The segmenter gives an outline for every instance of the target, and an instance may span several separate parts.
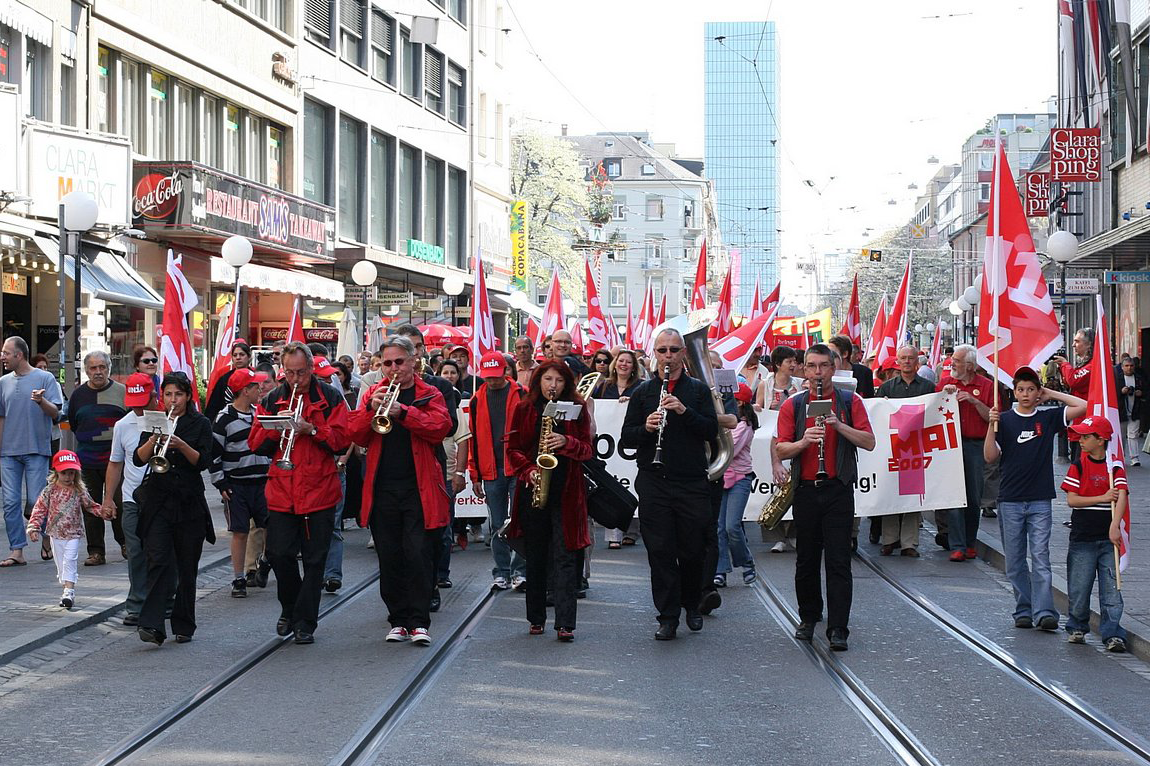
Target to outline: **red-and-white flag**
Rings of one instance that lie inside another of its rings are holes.
[[[658,326],[666,322],[666,294],[665,290],[661,296],[659,309],[657,315],[657,320],[654,326]]]
[[[568,329],[572,337],[572,352],[574,355],[581,356],[584,354],[585,348],[584,338],[581,324],[577,318],[571,318]]]
[[[850,338],[852,344],[862,347],[862,330],[858,291],[858,278],[856,273],[854,280],[851,297],[841,334]]]
[[[301,298],[297,295],[294,300],[292,316],[290,320],[287,336],[287,342],[295,342],[306,343],[302,325]]]
[[[608,309],[605,316],[607,327],[607,335],[608,339],[607,346],[610,350],[623,345],[619,333],[618,326],[612,314]]]
[[[718,303],[718,313],[708,333],[709,340],[727,336],[732,330],[732,307],[733,303],[732,284],[732,270],[729,268],[720,291]]]
[[[627,309],[626,336],[627,347],[632,350],[637,350],[638,346],[636,342],[636,334],[632,306],[628,298]]]
[[[928,366],[932,369],[936,369],[942,360],[941,347],[942,328],[941,330],[942,319],[941,315],[935,323],[935,332],[928,360]]]
[[[887,295],[884,293],[876,310],[876,314],[867,341],[864,354],[864,360],[870,359],[877,354],[878,345],[881,341],[883,334],[887,316],[886,309]],[[878,370],[872,360],[871,365],[872,369]]]
[[[689,310],[693,311],[706,308],[707,300],[707,254],[706,241],[704,240],[701,247]]]
[[[219,322],[219,331],[217,335],[212,367],[207,388],[209,392],[213,390],[221,375],[231,368],[231,349],[236,341],[235,322],[237,312],[235,310],[236,303],[232,301],[225,305],[220,313]]]
[[[199,403],[193,360],[193,347],[186,315],[193,310],[200,300],[182,272],[182,255],[176,255],[169,249],[167,259],[164,306],[160,343],[161,377],[171,372],[183,372],[191,382],[194,400]]]
[[[1100,417],[1107,419],[1112,427],[1112,437],[1109,441],[1106,457],[1108,471],[1112,476],[1115,467],[1124,467],[1125,461],[1123,442],[1124,429],[1119,417],[1114,376],[1114,367],[1112,363],[1105,310],[1102,298],[1099,294],[1096,298],[1096,321],[1094,350],[1089,364],[1091,368],[1088,396],[1088,413],[1085,418]],[[1130,515],[1128,498],[1126,511],[1120,523],[1119,572],[1127,568],[1130,542]]]
[[[471,303],[471,323],[472,331],[469,346],[472,360],[480,360],[485,353],[497,350],[492,313],[481,260],[481,256],[478,252],[475,257],[475,271],[474,290]]]
[[[882,331],[882,336],[877,347],[876,365],[875,369],[881,369],[883,362],[896,357],[898,347],[906,342],[908,309],[912,262],[912,258],[908,258],[901,283]]]
[[[709,344],[709,349],[718,353],[724,368],[738,371],[742,369],[753,350],[761,346],[776,317],[777,305],[774,311],[761,314],[754,319],[748,321],[729,334]]]
[[[589,345],[593,352],[605,347],[612,348],[610,326],[602,308],[596,283],[589,262],[585,262],[586,274],[586,290],[588,325]]]
[[[647,287],[644,299],[639,316],[635,324],[636,338],[636,349],[644,349],[648,343],[653,326],[652,315],[655,310],[653,303],[653,298],[651,281],[648,277]]]
[[[562,305],[562,295],[557,271],[553,273],[545,303],[543,316],[538,328],[538,332],[535,342],[536,348],[541,349],[544,339],[561,329],[565,329],[567,324],[565,315]]]
[[[984,369],[996,371],[998,380],[1009,386],[1016,371],[1024,365],[1037,369],[1061,346],[1060,325],[1055,313],[1029,229],[1003,147],[999,143],[992,185],[980,302],[977,353],[979,363]]]
[[[753,297],[749,307],[748,316],[748,320],[756,318],[762,311],[761,305],[760,284],[759,278],[756,277],[755,287]]]
[[[542,349],[541,345],[535,343],[535,339],[539,336],[539,324],[531,317],[527,318],[526,337],[532,340],[535,349],[534,354],[536,359],[542,359]]]
[[[762,304],[761,313],[769,314],[776,313],[781,301],[781,280],[768,296],[764,299]]]

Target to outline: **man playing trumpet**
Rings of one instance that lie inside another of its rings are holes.
[[[272,458],[265,491],[268,508],[266,554],[276,575],[281,614],[275,629],[279,636],[294,634],[294,643],[309,644],[314,642],[325,565],[334,526],[334,509],[342,496],[335,458],[351,444],[348,433],[348,409],[340,391],[314,377],[312,352],[302,342],[287,343],[280,357],[285,381],[262,399],[248,441],[254,453]],[[284,432],[264,427],[259,418],[294,413],[301,396],[300,414]],[[295,559],[302,554],[303,576]]]

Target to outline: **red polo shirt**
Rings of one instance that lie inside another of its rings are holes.
[[[993,407],[994,394],[993,389],[994,383],[986,377],[976,374],[970,383],[963,383],[949,375],[944,375],[937,385],[937,391],[942,391],[946,385],[953,385],[960,391],[965,391],[988,407]],[[979,413],[975,405],[970,402],[958,402],[960,416],[962,437],[970,439],[985,439],[988,423]]]
[[[777,431],[777,442],[795,442],[795,396],[785,400],[778,412]],[[836,463],[836,453],[837,441],[840,437],[836,429],[827,428],[824,444],[824,459],[828,476],[832,478],[837,476]],[[815,480],[818,470],[818,446],[812,445],[800,454],[800,480]],[[853,393],[851,401],[851,413],[852,427],[858,430],[870,433],[872,429],[862,398]],[[806,423],[807,430],[815,425],[815,418],[807,416]],[[833,402],[833,410],[838,411],[838,401]]]

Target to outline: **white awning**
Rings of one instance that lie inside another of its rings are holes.
[[[37,42],[49,48],[53,47],[53,23],[51,18],[25,5],[17,0],[0,0],[0,23],[11,27]]]
[[[121,256],[106,247],[87,242],[81,242],[83,254],[80,260],[81,272],[81,289],[96,298],[120,305],[132,306],[159,311],[163,311],[163,301],[138,272]],[[32,237],[38,248],[55,264],[60,256],[57,240],[40,235]],[[65,256],[62,270],[69,279],[73,278],[75,265],[71,256]]]
[[[241,287],[291,294],[320,299],[326,302],[341,304],[345,302],[343,283],[333,280],[304,272],[275,268],[253,263],[249,263],[241,268]],[[210,257],[211,281],[216,284],[235,285],[235,269],[228,265],[221,257]]]

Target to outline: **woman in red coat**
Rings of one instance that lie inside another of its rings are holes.
[[[546,597],[549,579],[553,593],[556,629],[559,641],[573,641],[576,622],[576,591],[580,577],[577,552],[590,544],[582,463],[592,455],[590,420],[585,403],[576,392],[573,374],[564,362],[548,360],[533,370],[529,389],[514,411],[508,436],[507,455],[510,469],[517,478],[508,537],[524,537],[527,562],[526,610],[532,636],[542,634],[546,620]],[[582,406],[578,418],[572,422],[555,421],[551,435],[540,445],[544,409],[550,401],[571,402]],[[558,459],[558,465],[551,470],[546,505],[540,509],[532,507],[533,489],[540,479],[541,472],[536,462],[541,445]]]

